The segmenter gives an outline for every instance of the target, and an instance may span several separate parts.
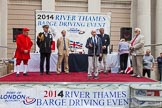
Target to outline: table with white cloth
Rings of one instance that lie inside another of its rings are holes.
[[[40,72],[40,53],[31,53],[30,56],[30,58],[28,62],[28,71],[31,72]],[[56,68],[58,55],[56,54],[51,53],[50,64],[50,71],[56,71]],[[20,72],[23,72],[24,68],[23,64],[22,66],[23,63],[24,62],[21,63],[19,68]],[[15,58],[14,63],[14,72],[16,72],[16,61],[15,63],[16,59]],[[46,59],[45,61],[44,65],[46,63]],[[45,65],[44,68],[45,70]]]
[[[75,71],[76,70],[77,73],[77,70],[79,70],[86,71],[87,73],[87,69],[84,69],[87,68],[88,68],[88,58],[87,56],[89,55],[82,54],[78,55],[80,54],[71,54],[69,57],[70,62],[68,63],[73,63],[70,61],[72,60],[76,62],[72,62],[75,63],[75,67],[71,65],[73,65],[74,64],[69,64],[69,67],[70,69],[69,70]],[[40,70],[40,53],[31,53],[30,56],[31,58],[28,63],[28,71],[31,72],[39,72]],[[112,67],[119,67],[119,57],[118,53],[110,53],[112,54],[107,54],[107,66],[109,70]],[[56,68],[58,57],[58,55],[53,53],[51,54],[50,63],[50,71],[52,72],[56,72]],[[20,72],[23,72],[24,68],[23,64],[22,66],[23,63],[21,63],[20,68]],[[16,72],[16,63],[14,60],[14,72]],[[76,68],[74,67],[81,68],[79,69],[71,69],[72,68]],[[45,70],[45,65],[44,68]],[[81,57],[81,61],[80,59]],[[76,66],[77,65],[79,66]],[[84,68],[83,67],[84,65]]]
[[[109,71],[110,69],[112,73],[117,73],[119,71],[120,63],[120,58],[118,53],[116,52],[112,52],[111,54],[107,54],[107,67]],[[113,71],[113,69],[114,69],[114,70]]]

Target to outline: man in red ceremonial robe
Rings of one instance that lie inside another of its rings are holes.
[[[17,70],[16,68],[17,71],[16,76],[19,76],[19,70],[20,72],[19,68],[22,60],[24,64],[24,70],[23,75],[26,76],[27,76],[27,69],[28,61],[30,58],[30,51],[33,44],[29,36],[28,35],[29,29],[27,28],[23,28],[23,33],[17,36],[16,41],[17,46],[15,54],[14,58],[15,56],[16,60],[16,66]]]

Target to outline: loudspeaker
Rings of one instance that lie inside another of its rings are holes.
[[[13,28],[13,42],[16,42],[16,39],[17,35],[22,34],[22,32],[23,28]]]
[[[127,41],[131,41],[132,37],[132,28],[130,27],[123,27],[121,28],[120,29],[120,39],[123,38]]]

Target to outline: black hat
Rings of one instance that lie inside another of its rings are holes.
[[[43,25],[42,28],[49,28],[49,25]]]

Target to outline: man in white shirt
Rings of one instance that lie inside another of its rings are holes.
[[[102,52],[102,47],[101,49],[102,45],[101,38],[99,38],[96,34],[96,30],[92,30],[91,33],[92,36],[87,39],[86,48],[88,48],[88,78],[93,78],[91,69],[93,69],[94,75],[94,79],[98,79],[99,78],[98,75],[98,66],[99,60],[98,62],[99,55],[101,58]]]

